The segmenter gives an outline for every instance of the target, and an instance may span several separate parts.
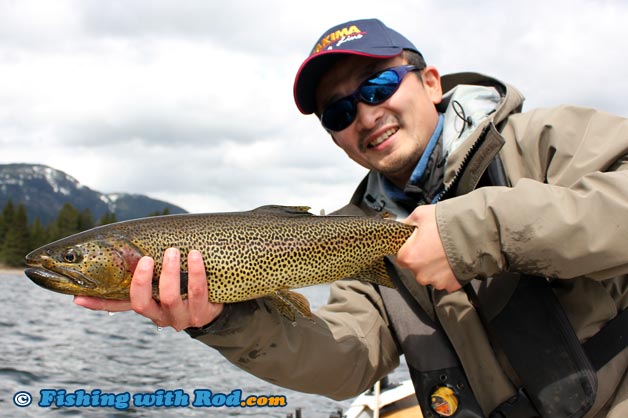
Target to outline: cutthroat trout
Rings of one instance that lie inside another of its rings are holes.
[[[295,312],[310,317],[309,305],[303,296],[289,290],[350,277],[380,285],[393,286],[386,272],[384,256],[396,253],[415,228],[389,219],[345,216],[315,216],[308,212],[308,208],[276,206],[264,206],[248,212],[159,216],[110,224],[82,232],[41,247],[26,256],[26,275],[35,283],[47,289],[66,294],[92,296],[110,299],[129,299],[130,282],[139,259],[146,254],[154,259],[153,296],[158,300],[158,279],[161,271],[163,252],[170,247],[177,247],[183,255],[194,249],[201,252],[206,270],[210,302],[229,303],[265,297],[285,316],[294,320]],[[181,256],[182,296],[187,294],[187,259]]]

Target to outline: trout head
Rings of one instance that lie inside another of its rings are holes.
[[[124,300],[129,298],[129,290],[132,276],[138,261],[143,255],[139,249],[124,237],[97,237],[87,240],[78,240],[73,236],[47,245],[35,250],[26,256],[26,262],[29,267],[25,270],[25,274],[34,282],[40,286],[59,293]]]

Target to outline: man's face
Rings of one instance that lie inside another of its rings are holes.
[[[357,114],[351,125],[341,131],[331,132],[333,139],[346,153],[350,158],[366,168],[380,172],[401,188],[405,185],[428,142],[438,122],[438,115],[434,104],[441,102],[442,94],[439,75],[435,67],[428,67],[422,71],[423,83],[415,72],[406,75],[397,91],[387,100],[377,105],[369,105],[362,102],[357,102]],[[321,79],[316,91],[317,110],[318,114],[331,103],[354,92],[359,85],[372,74],[391,67],[407,64],[406,60],[401,56],[385,60],[356,56],[350,56],[332,67]]]

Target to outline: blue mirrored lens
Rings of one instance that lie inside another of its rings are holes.
[[[343,98],[329,106],[323,113],[321,119],[323,126],[330,130],[337,131],[343,130],[353,122],[356,114],[356,110],[355,101],[351,98]]]
[[[375,77],[366,81],[358,90],[359,98],[369,104],[376,104],[386,100],[392,96],[399,86],[400,82],[398,75],[393,70],[388,70],[379,74]]]

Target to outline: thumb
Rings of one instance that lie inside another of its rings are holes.
[[[416,226],[418,227],[423,222],[431,217],[435,217],[435,209],[436,205],[423,205],[417,207],[407,218],[403,220],[403,223],[410,225]]]

